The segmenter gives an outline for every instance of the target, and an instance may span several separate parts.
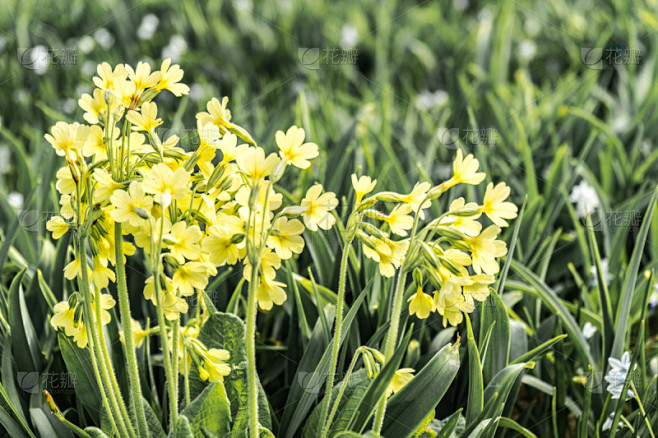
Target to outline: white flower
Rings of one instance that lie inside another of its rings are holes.
[[[165,59],[169,58],[173,62],[175,63],[179,61],[182,55],[188,48],[187,43],[183,37],[179,35],[174,35],[170,40],[167,46],[163,49],[162,54],[162,58]]]
[[[9,204],[14,208],[17,209],[21,209],[23,205],[23,195],[20,193],[15,191],[11,191],[13,192],[10,192],[7,199]]]
[[[619,399],[629,372],[631,361],[629,352],[625,352],[622,356],[620,360],[612,357],[608,358],[610,368],[605,377],[606,382],[608,382],[607,391],[612,395],[612,399]],[[628,389],[625,400],[627,400],[633,397],[633,392]]]
[[[602,427],[602,430],[608,430],[611,428],[615,413],[613,411],[607,418]],[[620,421],[618,424],[617,429],[620,429],[618,428],[623,427],[623,423]]]
[[[359,34],[357,29],[353,25],[348,23],[342,27],[341,32],[340,45],[345,48],[351,48],[355,46],[358,42],[359,38]]]
[[[98,44],[104,48],[107,49],[111,47],[115,41],[114,37],[106,28],[102,27],[94,32],[94,37]]]
[[[159,19],[156,15],[152,14],[148,14],[143,17],[141,22],[138,28],[137,33],[138,37],[143,40],[150,40],[153,36],[157,28],[159,23]]]
[[[428,90],[424,90],[418,94],[416,103],[419,108],[424,111],[440,106],[446,103],[448,99],[448,93],[443,90],[439,90],[432,92]]]
[[[586,216],[590,212],[600,206],[600,202],[597,194],[594,188],[586,181],[582,180],[579,185],[573,187],[569,199],[571,202],[576,204],[576,215],[581,218]]]
[[[654,290],[650,296],[649,301],[649,311],[652,312],[658,307],[658,282],[656,282],[653,287]]]
[[[596,327],[591,324],[590,322],[586,322],[582,330],[583,335],[586,339],[590,339],[597,331]]]
[[[608,269],[608,259],[604,257],[601,261],[601,267],[604,279],[607,285],[609,285],[611,281],[612,277]],[[596,266],[592,266],[590,269],[590,273],[592,277],[592,286],[596,286],[598,284],[597,279],[597,275]]]

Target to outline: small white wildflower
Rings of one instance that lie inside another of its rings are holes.
[[[582,330],[583,335],[586,339],[590,339],[597,331],[596,327],[591,324],[590,322],[586,322]]]
[[[12,207],[16,209],[20,209],[22,208],[24,199],[22,194],[18,192],[14,191],[13,191],[9,193],[8,198],[8,202]]]
[[[578,185],[573,187],[569,199],[571,202],[576,204],[576,213],[578,217],[582,218],[586,216],[587,214],[600,206],[600,202],[597,194],[594,188],[586,181],[582,180]]]
[[[167,46],[163,49],[162,54],[162,58],[165,59],[169,58],[175,63],[179,61],[182,55],[187,49],[187,43],[183,37],[179,35],[174,35],[170,40]]]
[[[355,46],[358,42],[359,38],[359,33],[355,26],[351,24],[347,23],[342,27],[341,32],[340,45],[345,48],[351,48]]]
[[[531,40],[525,39],[520,42],[519,47],[519,57],[523,60],[527,61],[532,59],[536,53],[536,44]]]
[[[138,28],[137,33],[138,38],[145,40],[150,40],[153,36],[157,29],[159,22],[159,18],[151,13],[144,16]]]
[[[610,368],[605,377],[606,382],[608,382],[607,391],[612,395],[612,399],[618,399],[621,397],[621,393],[624,387],[630,368],[631,361],[629,352],[625,352],[622,356],[620,360],[612,357],[608,358]],[[633,392],[628,389],[625,400],[627,400],[633,397]]]
[[[101,27],[94,32],[94,37],[100,46],[106,49],[110,48],[114,44],[115,40],[114,36],[105,28]]]

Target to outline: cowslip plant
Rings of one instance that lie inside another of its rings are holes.
[[[73,340],[78,347],[90,351],[93,370],[114,435],[122,437],[149,436],[142,396],[136,349],[151,332],[159,334],[166,379],[170,430],[176,429],[180,396],[178,374],[184,375],[184,404],[190,405],[189,373],[196,366],[200,379],[220,384],[231,371],[228,350],[206,347],[197,337],[208,316],[202,293],[220,266],[242,264],[244,279],[249,282],[244,343],[247,357],[249,433],[252,438],[259,435],[255,341],[257,307],[267,310],[286,301],[285,284],[275,280],[282,261],[302,252],[304,246],[303,231],[329,230],[336,222],[331,212],[339,202],[318,183],[309,188],[299,205],[286,205],[276,185],[288,166],[306,169],[318,154],[318,145],[305,141],[305,130],[294,126],[274,136],[279,153],[266,154],[245,129],[232,122],[227,98],[208,101],[207,111],[196,114],[199,146],[190,152],[178,147],[178,136],[161,139],[156,128],[163,124],[153,99],[166,89],[178,97],[187,94],[190,88],[180,82],[184,71],[166,59],[159,70],[152,72],[149,64],[140,62],[134,69],[127,65],[99,64],[93,93],[79,98],[87,124],[58,122],[45,137],[67,164],[58,171],[56,188],[60,194],[60,214],[46,224],[56,240],[68,232],[74,233],[74,258],[65,268],[66,279],[77,280],[79,290],[55,306],[51,325]],[[125,272],[127,256],[143,256],[149,274],[143,286],[143,297],[156,307],[157,325],[146,330],[132,318]],[[116,365],[110,358],[106,331],[116,302],[107,291],[110,283],[116,282],[123,345],[130,386],[127,407],[116,378]],[[196,315],[191,315],[187,298],[196,298]],[[136,424],[132,424],[130,412],[135,412]]]
[[[470,154],[465,157],[459,149],[453,164],[453,177],[434,187],[429,182],[417,183],[410,193],[381,192],[365,197],[375,189],[377,181],[367,176],[352,175],[352,183],[355,194],[354,207],[345,227],[345,242],[340,269],[336,321],[330,369],[326,392],[331,395],[339,352],[347,261],[351,245],[355,239],[361,242],[364,255],[378,263],[379,273],[385,277],[397,276],[391,305],[390,326],[384,345],[384,362],[391,359],[396,348],[407,274],[412,272],[417,292],[409,298],[409,313],[421,319],[428,318],[431,312],[438,312],[442,317],[443,325],[458,326],[463,320],[463,314],[475,311],[475,301],[482,302],[489,296],[489,288],[499,270],[498,259],[507,253],[506,243],[498,238],[502,227],[508,226],[507,220],[517,217],[517,207],[507,200],[511,189],[504,183],[488,183],[482,204],[467,202],[461,197],[451,202],[447,211],[431,220],[425,212],[443,193],[460,184],[478,185],[484,181],[486,174],[478,172],[479,162]],[[374,430],[379,433],[383,421],[387,397],[392,391],[388,391],[380,400],[375,416]],[[333,415],[329,415],[330,405],[326,403],[320,420],[324,437],[329,432]],[[395,380],[399,380],[410,374],[408,368],[396,372]],[[480,220],[484,214],[493,223],[484,229]],[[424,292],[434,289],[433,297]]]

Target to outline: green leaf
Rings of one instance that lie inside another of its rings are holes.
[[[228,436],[231,426],[231,415],[229,401],[224,386],[221,382],[216,382],[211,384],[180,413],[189,420],[189,424],[194,436],[200,436],[202,427],[220,436]]]
[[[407,437],[420,426],[428,414],[433,411],[448,390],[458,371],[460,362],[459,355],[459,344],[444,346],[417,375],[390,399],[386,413],[382,430],[382,435],[388,437]]]
[[[166,436],[164,430],[160,421],[153,410],[150,404],[142,397],[142,403],[144,408],[147,425],[149,432],[151,438],[165,438]]]
[[[658,197],[658,188],[656,188],[650,202],[637,238],[629,266],[628,266],[626,279],[625,279],[620,303],[618,303],[618,310],[615,321],[615,335],[610,357],[621,358],[627,333],[629,333],[627,327],[632,299],[638,273],[652,217]]]
[[[58,337],[58,341],[61,353],[67,368],[68,372],[75,376],[75,384],[76,396],[80,398],[82,404],[95,420],[97,425],[100,422],[102,407],[101,396],[93,368],[91,355],[88,349],[81,349],[76,346],[70,338],[59,332]]]
[[[517,274],[531,285],[532,289],[522,289],[523,292],[528,293],[540,299],[549,309],[554,314],[562,321],[571,341],[574,345],[578,354],[585,363],[593,366],[597,363],[591,355],[587,341],[584,337],[578,325],[573,317],[562,303],[554,291],[551,289],[532,272],[526,267],[516,261],[512,261],[512,268]]]
[[[178,418],[174,429],[169,435],[170,438],[195,438],[193,433],[189,422],[186,416],[181,414]]]
[[[101,429],[94,427],[88,427],[84,429],[92,438],[109,438]]]
[[[436,438],[450,438],[453,434],[457,428],[461,420],[463,428],[464,419],[461,415],[463,409],[461,408],[454,413],[445,419],[443,420],[433,420],[430,424],[430,429],[437,432]],[[434,423],[437,423],[437,426],[434,426]]]
[[[482,368],[483,366],[484,381],[489,382],[495,374],[506,366],[509,358],[510,342],[510,323],[506,308],[499,295],[493,292],[481,306],[480,319],[480,338],[485,338],[485,332],[489,327],[493,327],[488,346],[486,355],[483,359]]]
[[[10,287],[9,292],[10,307],[8,320],[12,330],[12,344],[14,356],[19,371],[34,372],[41,370],[41,356],[39,343],[26,305],[21,282],[26,271],[24,268],[13,280]]]
[[[350,421],[355,414],[355,410],[359,405],[362,398],[372,381],[367,375],[365,369],[360,369],[347,377],[348,381],[341,399],[339,405],[336,415],[333,420],[328,436],[333,436],[338,432],[346,430]],[[321,425],[318,424],[324,407],[328,401],[326,396],[319,405],[317,405],[310,416],[303,430],[303,438],[314,438],[321,435]],[[344,382],[344,379],[333,388],[331,398],[331,403],[332,409],[335,402],[336,398]]]
[[[567,334],[563,334],[549,340],[535,348],[529,351],[511,362],[511,364],[516,364],[531,361],[537,358],[542,355],[558,342],[562,341],[563,339],[567,338]]]
[[[468,386],[469,388],[466,415],[466,421],[469,425],[479,415],[483,408],[483,384],[482,369],[479,354],[475,340],[469,316],[466,313],[465,317],[467,329],[468,356],[469,366],[469,379]]]

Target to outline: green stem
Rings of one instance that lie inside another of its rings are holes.
[[[320,426],[323,430],[327,428],[327,418],[329,414],[330,403],[329,402],[334,383],[341,340],[340,341],[343,321],[344,294],[345,290],[347,265],[352,239],[351,237],[346,243],[342,253],[339,278],[335,323],[335,329],[332,348],[332,354],[330,363],[328,379],[326,387],[325,397],[327,401],[322,411]]]
[[[181,320],[177,319],[172,322],[172,374],[174,386],[174,400],[178,401],[179,393],[179,353],[180,321]]]
[[[258,274],[260,263],[260,258],[252,267],[248,296],[246,326],[246,342],[247,366],[248,390],[249,422],[249,433],[251,438],[258,438],[258,411],[257,388],[257,377],[255,345],[257,307],[257,300],[256,293],[258,285]]]
[[[91,303],[92,298],[89,286],[87,259],[86,258],[86,242],[84,238],[80,236],[78,243],[78,256],[81,262],[81,275],[79,276],[80,286],[83,296],[84,315],[85,317],[84,322],[87,329],[89,346],[92,354],[92,362],[96,362],[97,374],[97,381],[100,387],[105,390],[107,395],[104,398],[107,408],[107,412],[119,436],[130,436],[120,409],[118,403],[117,396],[113,390],[109,377],[107,368],[100,350],[100,341],[96,326],[94,311]]]
[[[639,394],[636,387],[635,386],[633,381],[631,379],[630,384],[631,388],[635,396],[635,398],[639,406],[640,411],[643,416],[645,422],[647,426],[648,431],[652,438],[655,438],[655,435],[653,431],[650,423],[640,398]]]
[[[330,430],[331,424],[336,413],[339,407],[340,401],[344,394],[348,382],[362,348],[365,347],[360,347],[356,352],[348,368],[347,372],[343,381],[340,389],[335,401],[334,400],[333,406],[322,432],[321,438],[325,438]],[[331,395],[329,392],[326,398],[327,405],[329,405],[331,400]]]
[[[132,329],[129,297],[127,289],[124,259],[124,255],[122,245],[123,240],[122,233],[122,227],[120,223],[116,221],[115,226],[115,263],[117,279],[116,283],[118,292],[121,321],[124,333],[124,354],[126,358],[131,391],[130,392],[130,398],[137,416],[137,425],[140,436],[148,436],[148,428],[146,420],[144,408],[142,402],[142,393],[136,355],[134,336]]]
[[[399,329],[400,317],[404,293],[406,274],[402,266],[399,272],[393,297],[393,307],[391,315],[390,326],[386,340],[384,355],[387,362],[394,354],[397,340],[397,336]],[[387,398],[385,393],[381,398],[377,407],[374,423],[374,429],[378,434],[381,429],[385,413]]]
[[[170,430],[174,430],[177,419],[177,401],[174,397],[175,394],[174,379],[169,350],[166,323],[163,306],[163,299],[159,283],[159,256],[158,258],[158,264],[155,270],[154,281],[155,291],[157,306],[157,315],[161,341],[161,346],[163,353],[163,359],[169,394],[170,414]]]

